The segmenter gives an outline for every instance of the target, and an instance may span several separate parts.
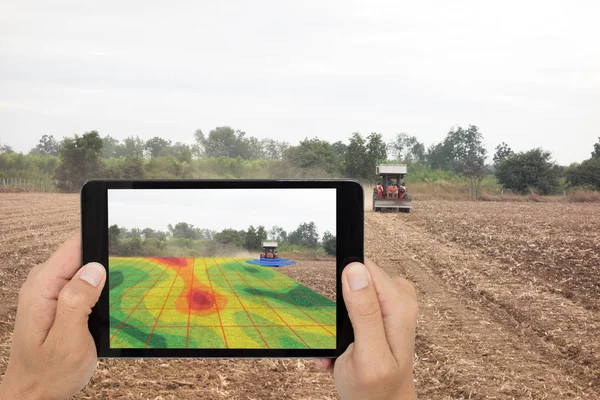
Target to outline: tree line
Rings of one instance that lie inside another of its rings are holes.
[[[200,228],[185,222],[180,222],[173,225],[169,224],[166,231],[157,230],[149,228],[134,228],[128,229],[115,224],[110,226],[108,231],[109,243],[109,255],[114,256],[153,256],[202,257],[231,256],[243,251],[254,252],[258,253],[262,248],[262,243],[268,239],[277,241],[279,251],[286,251],[305,252],[314,254],[321,253],[331,256],[336,256],[336,238],[331,232],[327,231],[320,237],[315,222],[306,222],[299,225],[294,231],[286,232],[282,227],[274,226],[268,231],[263,225],[251,226],[244,230],[226,229],[219,231]]]
[[[0,146],[0,178],[52,178],[61,191],[76,191],[87,179],[96,178],[298,178],[319,177],[345,177],[371,183],[376,181],[375,166],[380,163],[403,162],[411,165],[407,181],[411,183],[411,171],[432,170],[439,176],[445,176],[449,173],[466,183],[476,192],[484,178],[492,177],[505,189],[520,193],[532,191],[542,194],[553,194],[568,187],[581,186],[600,191],[600,140],[595,144],[591,159],[565,167],[553,162],[551,153],[538,148],[516,154],[505,142],[496,147],[492,163],[487,163],[488,152],[484,145],[483,135],[477,126],[471,125],[465,128],[459,126],[451,128],[442,141],[427,147],[414,136],[400,132],[391,142],[385,142],[381,133],[372,133],[366,136],[356,132],[349,137],[347,143],[339,141],[333,143],[317,138],[306,138],[295,145],[270,139],[260,139],[229,127],[218,127],[205,134],[200,130],[194,132],[192,145],[156,137],[145,140],[132,136],[121,140],[93,131],[59,140],[46,134],[28,154],[15,153],[8,145]]]

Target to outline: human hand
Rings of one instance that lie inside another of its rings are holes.
[[[416,399],[412,370],[414,354],[415,333],[418,315],[418,306],[414,288],[407,280],[400,278],[392,278],[370,260],[366,260],[366,266],[359,263],[352,263],[345,268],[342,274],[343,297],[354,329],[355,340],[337,360],[325,359],[316,360],[317,366],[333,373],[336,387],[342,400],[365,399],[373,400],[404,399]]]
[[[102,265],[93,262],[81,268],[81,245],[79,231],[67,239],[48,261],[33,268],[19,293],[19,300],[8,367],[0,387],[0,400],[23,399],[60,399],[68,397],[80,391],[89,381],[97,365],[97,355],[95,345],[88,328],[88,317],[92,308],[97,302],[106,279],[106,272]]]

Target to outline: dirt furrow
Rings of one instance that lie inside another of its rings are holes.
[[[46,219],[51,216],[55,216],[61,218],[75,211],[77,212],[77,216],[79,215],[78,210],[71,207],[63,207],[56,209],[48,209],[41,212],[23,213],[22,210],[11,215],[2,214],[2,220],[0,220],[0,233],[11,232],[11,227],[20,226],[31,220],[42,219]]]
[[[485,283],[479,282],[464,286],[465,282],[453,281],[452,270],[458,270],[460,275],[471,277],[485,266],[485,271],[489,269],[488,261],[461,249],[453,249],[437,243],[435,239],[394,215],[368,214],[366,247],[369,254],[386,269],[405,274],[414,281],[421,297],[421,321],[419,339],[423,351],[433,354],[432,361],[420,361],[417,376],[440,379],[426,374],[433,361],[437,367],[440,358],[453,374],[442,374],[447,380],[439,394],[452,392],[457,397],[472,398],[492,398],[499,395],[503,398],[538,398],[564,396],[569,393],[580,398],[596,398],[598,391],[593,388],[597,379],[593,366],[578,366],[581,358],[559,361],[563,356],[555,343],[548,343],[525,329],[505,311],[497,312],[494,308],[482,305],[481,294],[472,296],[464,291],[477,293]],[[586,349],[586,361],[594,363],[592,352]],[[498,286],[488,285],[488,292]],[[398,263],[405,264],[404,268],[399,268]],[[578,320],[573,320],[573,326],[577,326]],[[591,337],[591,343],[598,341]],[[579,307],[581,313],[587,311]]]

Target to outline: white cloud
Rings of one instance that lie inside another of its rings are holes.
[[[133,134],[146,138],[160,134],[176,141],[191,141],[195,129],[209,130],[225,123],[260,137],[272,137],[293,142],[315,135],[328,140],[346,140],[353,131],[384,132],[388,138],[402,131],[416,135],[428,144],[441,140],[451,125],[477,124],[485,135],[489,151],[503,140],[519,151],[538,146],[551,150],[559,162],[566,163],[587,158],[600,131],[600,54],[595,43],[600,27],[595,21],[600,5],[594,1],[507,1],[494,3],[471,0],[410,2],[380,1],[232,2],[161,2],[127,3],[112,1],[92,3],[71,1],[49,3],[37,1],[0,4],[0,104],[20,105],[16,107],[0,107],[1,140],[27,152],[43,134],[65,135],[94,129],[121,138]]]

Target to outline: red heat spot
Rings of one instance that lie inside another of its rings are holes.
[[[153,259],[165,265],[176,267],[187,267],[189,264],[189,260],[186,258],[175,258],[177,257],[169,258],[165,258],[157,257]]]
[[[210,293],[206,291],[195,289],[193,289],[188,292],[188,301],[189,307],[193,310],[206,310],[211,308],[214,306],[215,302],[214,296]]]

